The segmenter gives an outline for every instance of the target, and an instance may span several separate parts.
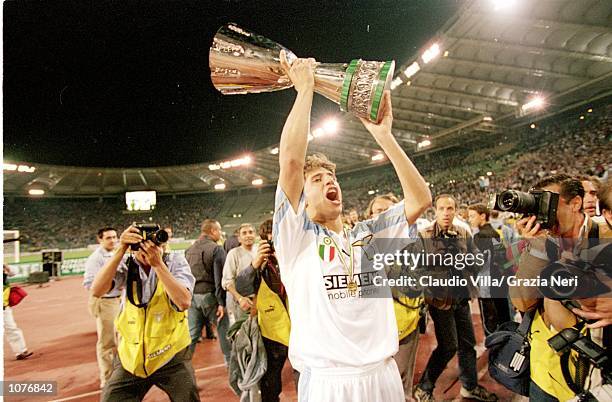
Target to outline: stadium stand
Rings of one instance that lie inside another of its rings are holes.
[[[472,143],[418,156],[414,161],[430,184],[433,193],[453,193],[461,203],[486,202],[489,193],[509,188],[525,190],[539,177],[561,171],[572,174],[585,174],[607,177],[611,165],[599,162],[608,160],[612,152],[611,131],[612,123],[612,105],[600,108],[586,120],[579,120],[574,117],[561,121],[551,121],[534,129],[527,127],[505,137],[497,134],[488,139],[479,138]],[[208,217],[216,218],[229,230],[244,222],[258,223],[269,217],[273,207],[274,187],[259,189],[244,189],[231,192],[159,196],[156,210],[149,214],[127,214],[123,201],[118,198],[73,199],[55,198],[39,199],[8,197],[4,207],[5,229],[20,229],[22,251],[35,251],[44,248],[76,248],[95,243],[96,229],[109,224],[122,229],[132,222],[150,219],[162,225],[169,224],[174,228],[175,236],[190,239],[197,237],[201,220]],[[390,166],[385,165],[339,175],[339,179],[344,189],[351,189],[344,192],[345,210],[353,208],[363,212],[372,196],[371,191],[381,194],[389,192],[401,193],[398,182]],[[478,178],[485,175],[490,172],[488,187],[480,187]]]

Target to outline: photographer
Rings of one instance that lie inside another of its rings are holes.
[[[261,241],[258,248],[257,256],[249,266],[238,273],[235,282],[236,289],[240,294],[249,295],[255,295],[255,307],[251,310],[251,314],[258,313],[258,322],[262,335],[267,357],[267,370],[260,381],[260,386],[262,402],[278,402],[282,387],[281,371],[287,358],[289,341],[290,321],[287,309],[287,296],[281,280],[272,240],[272,219],[268,219],[261,224],[259,230]]]
[[[154,233],[148,232],[144,226],[132,225],[121,234],[119,248],[96,276],[91,288],[93,296],[100,297],[111,290],[124,288],[121,309],[115,323],[119,335],[118,352],[114,362],[114,370],[103,391],[102,401],[114,401],[141,400],[154,384],[165,391],[173,400],[188,401],[199,401],[189,349],[190,338],[186,311],[190,305],[195,280],[184,257],[179,254],[163,255],[163,245],[161,231]],[[125,254],[130,248],[132,253],[126,259]]]
[[[605,327],[606,337],[603,339],[608,339],[608,343],[603,343],[609,348],[612,335],[612,298],[607,297],[594,298],[584,299],[580,300],[581,309],[573,309],[574,313],[585,319],[596,321],[586,326],[590,328],[600,328]],[[604,185],[601,185],[598,193],[599,205],[599,209],[605,221],[599,225],[601,238],[612,238],[612,180],[608,179]]]
[[[475,289],[455,287],[452,291],[449,287],[425,290],[425,299],[429,306],[429,311],[434,323],[437,346],[430,357],[424,372],[414,391],[414,398],[419,402],[433,401],[433,391],[437,380],[455,354],[458,354],[460,373],[459,377],[462,384],[460,392],[462,397],[485,401],[497,401],[497,396],[478,384],[477,367],[477,356],[474,348],[476,343],[469,302],[470,297],[475,296]],[[456,200],[449,194],[440,194],[435,199],[436,220],[433,225],[419,231],[426,253],[432,255],[449,253],[455,255],[461,254],[466,255],[471,254],[475,255],[477,251],[471,236],[465,229],[452,223],[456,216]],[[448,278],[464,275],[458,267],[442,268],[425,266],[427,276],[437,271]]]
[[[531,190],[543,190],[559,195],[555,221],[548,230],[544,230],[534,216],[527,216],[516,222],[519,232],[529,243],[521,256],[517,278],[537,278],[548,265],[554,262],[579,260],[580,252],[589,248],[595,239],[610,238],[609,234],[589,218],[583,211],[584,188],[580,180],[564,174],[559,174],[542,179]],[[511,287],[512,302],[521,312],[536,309],[530,331],[531,342],[530,363],[531,379],[530,398],[540,401],[570,400],[581,390],[595,385],[592,380],[587,385],[584,378],[576,378],[577,364],[575,358],[565,362],[547,342],[562,329],[578,325],[582,333],[589,337],[589,333],[578,321],[575,315],[559,301],[543,297],[537,287]],[[590,331],[591,339],[601,339],[601,332]],[[573,378],[569,378],[564,372],[573,373]]]

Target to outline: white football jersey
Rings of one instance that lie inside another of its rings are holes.
[[[374,252],[367,247],[373,239],[396,239],[394,246],[403,247],[417,238],[417,226],[407,224],[403,202],[394,205],[375,219],[360,222],[352,229],[339,234],[311,221],[305,210],[305,198],[303,192],[296,213],[279,185],[276,192],[273,237],[283,283],[287,290],[291,326],[289,356],[292,366],[300,371],[304,368],[357,367],[382,361],[398,352],[398,340],[395,316],[391,297],[377,298],[364,298],[362,293],[372,290],[372,272],[361,272],[361,254]],[[347,274],[352,246],[354,256],[353,280],[357,286],[358,297],[353,297],[347,288],[349,281]]]

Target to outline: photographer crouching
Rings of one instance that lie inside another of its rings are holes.
[[[178,254],[163,254],[163,245],[168,239],[166,232],[151,224],[133,224],[120,235],[120,247],[95,278],[91,288],[94,296],[99,297],[113,289],[123,289],[121,310],[114,323],[119,335],[118,352],[113,364],[113,372],[103,391],[102,401],[140,401],[154,384],[168,394],[172,400],[187,401],[199,401],[198,393],[188,347],[191,342],[186,311],[190,306],[195,279],[185,258]],[[124,256],[129,249],[129,256]]]
[[[601,386],[610,378],[610,364],[601,329],[590,329],[588,323],[572,312],[588,297],[599,296],[611,290],[597,278],[609,281],[610,265],[608,244],[603,241],[610,233],[591,220],[583,211],[584,190],[581,181],[564,174],[558,174],[539,181],[528,194],[515,191],[507,191],[497,196],[496,209],[524,213],[524,217],[517,222],[517,230],[529,243],[521,257],[516,277],[519,286],[512,286],[510,290],[513,304],[522,312],[533,312],[533,319],[529,333],[531,347],[529,400],[541,401],[593,400],[609,400],[609,385]],[[554,284],[553,277],[577,280],[577,284],[570,281],[562,285]]]

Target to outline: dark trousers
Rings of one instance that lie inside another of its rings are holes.
[[[484,334],[487,336],[494,332],[501,324],[512,320],[508,299],[504,298],[480,298],[479,301],[480,311],[483,323]]]
[[[206,321],[210,323],[216,323],[217,319],[216,314],[218,306],[216,297],[211,293],[204,294],[194,294],[188,312],[189,329],[192,342],[190,351],[195,352],[197,342],[200,337]],[[229,319],[227,311],[223,318],[218,322],[217,327],[218,337],[221,350],[224,356],[225,365],[229,365],[231,350],[231,344],[227,336],[227,331],[229,327]]]
[[[434,323],[436,339],[438,344],[436,348],[432,353],[420,381],[419,388],[432,392],[436,382],[439,377],[455,354],[458,353],[460,373],[459,378],[465,389],[472,390],[477,386],[477,357],[474,347],[476,343],[468,300],[454,302],[449,310],[441,310],[429,305],[429,312]]]
[[[101,401],[106,402],[122,402],[141,401],[152,386],[156,386],[168,394],[171,401],[182,402],[189,402],[200,401],[196,385],[195,375],[191,363],[191,354],[189,348],[185,348],[174,356],[169,362],[147,378],[140,378],[130,373],[123,368],[117,354],[113,362],[113,372],[103,391]]]
[[[267,360],[267,369],[260,381],[260,386],[262,402],[279,402],[279,396],[282,390],[282,379],[281,375],[288,353],[288,347],[282,344],[264,337],[262,337],[266,352]]]

